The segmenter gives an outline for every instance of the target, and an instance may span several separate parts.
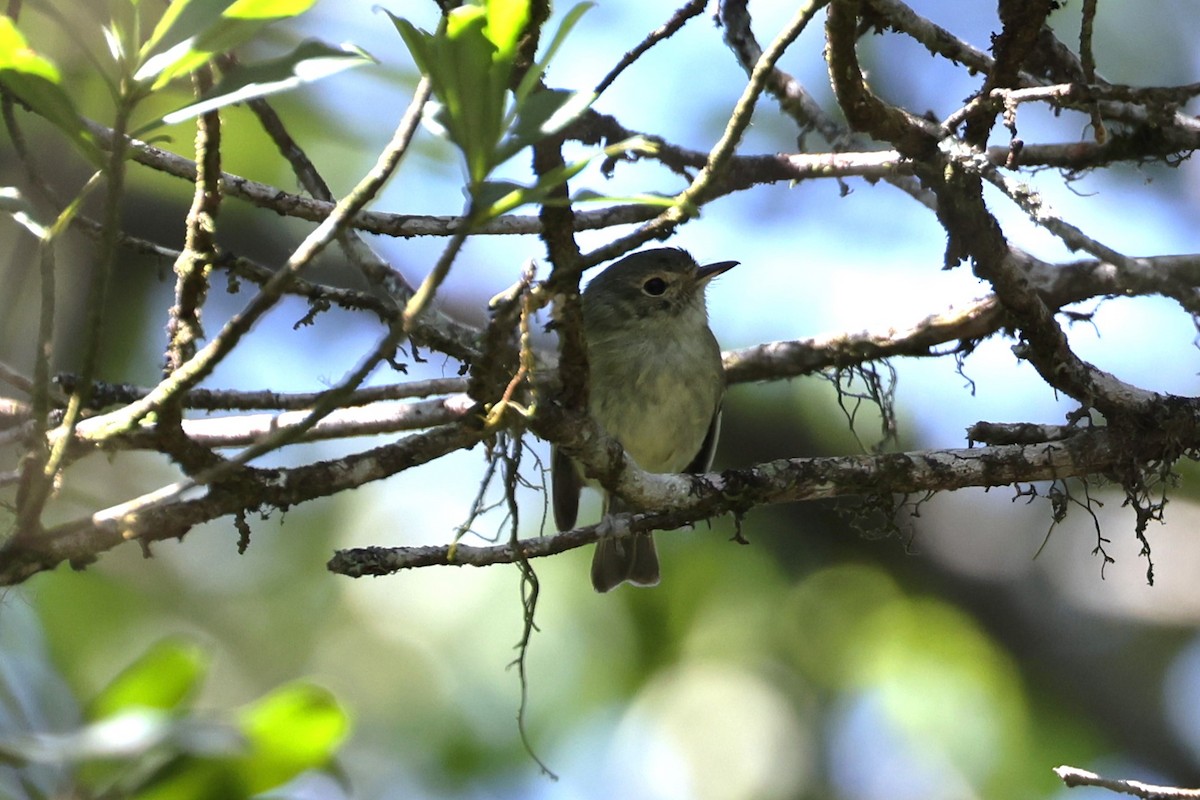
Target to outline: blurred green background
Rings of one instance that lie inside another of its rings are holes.
[[[757,509],[743,521],[750,547],[733,543],[730,521],[659,536],[665,580],[657,590],[594,595],[587,581],[588,551],[536,562],[542,590],[529,658],[528,737],[559,780],[542,777],[517,735],[520,688],[512,662],[522,623],[517,569],[428,569],[385,578],[352,580],[324,570],[334,548],[445,542],[465,516],[485,461],[478,449],[334,498],[251,520],[253,540],[244,556],[228,519],[193,530],[183,541],[156,544],[148,561],[134,544],[115,550],[85,571],[42,574],[0,597],[0,730],[65,730],[77,722],[68,694],[84,703],[162,637],[181,636],[200,645],[211,669],[194,707],[219,718],[293,680],[328,688],[350,718],[351,733],[339,756],[342,779],[307,775],[286,796],[380,798],[998,798],[1067,796],[1050,770],[1061,763],[1165,783],[1200,786],[1200,658],[1196,478],[1186,464],[1162,525],[1150,528],[1156,579],[1152,588],[1120,493],[1092,489],[1112,565],[1102,567],[1093,519],[1078,506],[1051,532],[1051,505],[1006,488],[938,496],[900,517],[900,535],[881,536],[851,501]],[[906,326],[987,292],[966,270],[940,271],[944,237],[933,216],[893,188],[852,180],[844,197],[835,181],[764,187],[713,203],[672,241],[707,259],[743,262],[708,292],[713,327],[726,349],[773,340]],[[307,34],[361,45],[382,62],[278,98],[275,106],[337,194],[346,191],[369,166],[408,103],[415,75],[392,25],[366,1],[322,2],[297,24],[272,30],[250,55],[269,56]],[[1069,408],[998,340],[985,343],[958,368],[952,359],[896,363],[901,448],[964,446],[964,429],[976,420],[1060,422]],[[714,143],[746,78],[704,16],[635,64],[597,104],[626,125],[702,151]],[[1030,178],[1083,231],[1130,255],[1200,252],[1198,171],[1189,161],[1176,168],[1121,166],[1066,184],[1052,172]],[[718,469],[778,457],[856,453],[878,437],[869,410],[852,435],[829,380],[820,376],[729,391]],[[307,392],[335,382],[380,333],[369,317],[333,310],[295,331],[306,306],[286,300],[206,385]],[[1196,395],[1199,363],[1192,320],[1160,297],[1084,304],[1095,322],[1071,327],[1071,342],[1084,358],[1146,388]],[[1101,4],[1095,37],[1099,72],[1114,82],[1151,85],[1195,81],[1200,20],[1185,0],[1152,4]],[[115,280],[102,376],[147,385],[158,377],[172,287],[169,264],[128,260]],[[864,39],[864,57],[877,91],[915,111],[947,116],[979,82],[895,35]],[[551,86],[593,86],[630,46],[668,17],[672,4],[605,2],[587,13],[547,76]],[[544,247],[533,237],[479,238],[469,242],[442,296],[443,309],[470,322]],[[31,242],[0,219],[0,361],[30,368],[38,286]],[[462,205],[460,168],[449,146],[426,133],[376,208],[403,213],[457,214]],[[160,458],[122,453],[75,464],[55,512],[65,519],[148,490],[173,477]],[[135,167],[125,213],[129,231],[174,246],[181,241],[190,185]],[[228,200],[218,223],[221,246],[278,265],[309,228]],[[225,170],[293,190],[297,184],[245,109],[226,115]],[[65,69],[76,102],[101,122],[112,113],[90,66],[29,3],[22,26]],[[60,342],[75,342],[90,242],[76,238],[60,252]],[[913,7],[983,49],[996,25],[993,4],[926,0]],[[796,129],[764,99],[740,153],[795,152]],[[663,169],[622,166],[611,181],[591,169],[572,184],[613,193],[681,188]],[[780,64],[829,104],[819,25],[813,26]],[[1013,243],[1049,260],[1074,258],[997,195],[990,202]],[[79,184],[84,169],[49,132],[27,121],[44,168],[65,191]],[[373,244],[414,283],[424,277],[442,242],[374,239]],[[1087,120],[1026,109],[1019,121],[1026,142],[1078,140]],[[218,275],[204,317],[210,332],[245,300]],[[367,440],[296,447],[270,463],[298,463],[375,445]],[[100,4],[57,2],[99,52]],[[792,12],[785,4],[751,3],[758,38],[767,42]],[[523,535],[537,535],[546,497],[529,489],[522,508]],[[1076,40],[1080,2],[1072,0],[1051,18],[1062,40]],[[361,286],[331,252],[314,278]],[[386,3],[390,10],[432,27],[434,4]],[[411,364],[408,379],[456,374],[456,363]],[[6,185],[22,181],[6,139],[0,175]],[[191,130],[177,125],[167,146],[187,154]],[[502,530],[499,516],[476,523],[482,538]],[[77,355],[64,346],[55,368],[72,370]],[[526,477],[540,487],[542,472],[527,458]],[[580,236],[592,247],[616,232]],[[405,380],[385,369],[372,383]]]

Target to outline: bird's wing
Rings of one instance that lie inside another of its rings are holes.
[[[721,423],[722,409],[718,405],[700,449],[692,461],[683,472],[695,474],[707,472],[711,466],[716,450]]]
[[[570,530],[575,527],[581,488],[581,480],[578,469],[572,460],[555,446],[552,449],[551,460],[552,501],[555,523],[559,531]]]

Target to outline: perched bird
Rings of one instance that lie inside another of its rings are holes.
[[[701,266],[683,249],[661,248],[633,253],[610,266],[588,284],[581,299],[589,373],[589,413],[644,470],[657,473],[702,472],[709,468],[717,442],[724,385],[720,347],[708,326],[704,291],[711,280],[739,263],[727,261]],[[655,586],[660,580],[659,562],[651,533],[640,533],[620,539],[605,538],[596,545],[590,578],[597,592],[606,592],[625,581],[638,586]],[[578,465],[556,448],[552,455],[553,509],[558,530],[569,530],[575,526],[580,490],[584,481]],[[605,515],[624,511],[620,499],[605,492]]]

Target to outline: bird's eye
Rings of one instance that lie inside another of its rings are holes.
[[[643,284],[643,291],[647,294],[653,296],[660,296],[667,290],[667,282],[662,277],[652,277]]]

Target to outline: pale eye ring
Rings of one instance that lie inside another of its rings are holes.
[[[645,281],[643,288],[644,293],[651,296],[661,296],[667,290],[667,283],[663,278],[656,276]]]

